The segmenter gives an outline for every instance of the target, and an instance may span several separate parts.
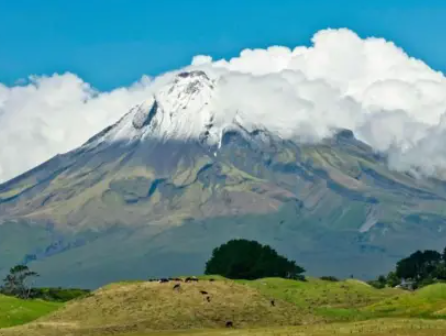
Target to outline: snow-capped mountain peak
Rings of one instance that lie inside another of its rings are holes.
[[[214,118],[213,98],[215,93],[214,86],[214,81],[210,79],[206,73],[202,71],[180,72],[170,83],[161,88],[145,101],[134,107],[114,125],[87,143],[91,145],[106,142],[130,142],[142,140],[147,138],[168,139],[182,139],[199,138],[202,133],[208,132]]]
[[[223,136],[226,131],[238,130],[245,135],[256,129],[255,125],[251,124],[237,111],[222,110],[218,103],[218,79],[212,79],[203,71],[196,70],[177,74],[172,81],[157,90],[150,98],[133,108],[118,122],[88,142],[88,146],[101,143],[141,141],[145,139],[170,140],[174,139],[183,141],[194,140],[212,146],[220,146]]]

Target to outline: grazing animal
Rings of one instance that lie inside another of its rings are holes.
[[[211,302],[211,299],[208,295],[206,298],[207,302]]]
[[[227,321],[226,324],[226,328],[233,328],[233,322],[231,321]]]
[[[174,284],[173,290],[179,290],[181,286],[180,284],[176,284],[175,286]]]
[[[167,283],[170,281],[168,279],[164,278],[162,279],[160,279],[159,282],[162,283]]]
[[[208,281],[213,282],[215,281],[215,279],[211,279]]]
[[[200,289],[200,293],[203,295],[208,295],[208,292],[201,290]]]
[[[186,278],[185,282],[187,283],[190,282],[198,282],[198,278],[194,277],[190,277]]]
[[[271,300],[271,302],[270,300],[271,306],[275,307],[275,300]]]
[[[173,278],[172,280],[176,282],[182,282],[182,279],[180,278]]]

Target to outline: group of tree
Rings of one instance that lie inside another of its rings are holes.
[[[405,285],[412,288],[418,288],[438,282],[446,281],[446,247],[442,254],[433,250],[417,251],[409,256],[397,262],[395,270],[391,272],[386,276],[381,276],[376,280],[369,282],[374,286],[378,288],[389,287],[394,287],[400,285]]]
[[[255,241],[240,239],[234,239],[214,249],[210,260],[206,263],[205,274],[210,275],[219,275],[232,279],[243,279],[250,280],[268,277],[278,277],[290,279],[305,280],[303,274],[305,270],[295,262],[279,254],[268,245],[263,245]],[[417,288],[437,282],[446,281],[446,247],[442,254],[434,250],[418,251],[397,262],[395,270],[391,272],[386,276],[381,276],[369,283],[377,288],[394,287],[403,284],[409,284],[411,288]],[[32,288],[32,280],[40,275],[25,265],[18,265],[11,268],[8,275],[3,279],[3,284],[0,288],[0,293],[24,299],[39,297],[48,299],[65,301],[89,293],[85,290],[38,288]],[[335,277],[330,277],[325,280],[338,281]]]
[[[0,288],[0,293],[4,295],[16,297],[22,299],[40,299],[48,301],[52,301],[65,302],[80,297],[88,295],[91,290],[72,288],[50,288],[42,287],[38,288],[33,286],[33,280],[40,275],[33,271],[26,265],[16,265],[10,269],[8,275],[3,279],[3,283]]]
[[[279,254],[269,246],[261,244],[255,241],[239,239],[232,240],[214,249],[210,260],[206,263],[205,274],[212,275],[220,275],[232,279],[245,279],[249,280],[270,277],[279,277],[291,279],[304,279],[302,274],[306,271],[294,262]]]
[[[3,283],[0,289],[0,292],[5,295],[14,296],[23,299],[27,299],[31,297],[32,292],[32,288],[31,283],[32,279],[39,276],[36,272],[30,270],[28,266],[24,265],[16,265],[10,269],[9,274],[4,278]]]

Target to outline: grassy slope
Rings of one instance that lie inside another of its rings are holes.
[[[52,312],[61,306],[61,303],[47,302],[39,300],[21,300],[16,298],[0,295],[0,328],[11,327],[11,326],[20,325],[29,322]]]
[[[202,280],[198,283],[187,284],[183,282],[179,291],[173,290],[174,283],[163,284],[146,282],[120,283],[107,286],[95,292],[89,297],[68,303],[65,307],[27,327],[38,330],[45,330],[45,335],[64,335],[61,330],[81,333],[94,330],[99,333],[116,332],[128,332],[142,330],[169,330],[219,328],[224,327],[227,321],[232,321],[237,327],[258,327],[296,325],[316,322],[316,318],[290,303],[284,301],[276,300],[275,307],[271,305],[270,300],[254,289],[231,281],[223,280],[213,282]],[[203,295],[199,292],[205,290],[208,294]],[[32,335],[32,331],[27,329],[27,334]],[[205,297],[210,296],[210,303]],[[7,334],[12,331],[2,331]]]
[[[428,286],[412,293],[408,293],[384,300],[363,309],[376,315],[400,317],[398,316],[413,317],[436,318],[446,318],[446,284],[436,284],[434,285]]]
[[[403,293],[402,291],[392,289],[378,290],[361,281],[355,280],[350,280],[335,282],[325,281],[310,278],[305,282],[301,282],[282,279],[265,279],[249,282],[243,282],[247,285],[255,288],[268,297],[275,297],[297,305],[309,313],[323,317],[328,320],[333,321],[364,319],[372,317],[371,312],[361,309],[367,306]]]
[[[69,325],[62,326],[60,325],[43,324],[38,328],[27,326],[19,328],[8,329],[0,331],[0,335],[5,336],[82,336],[86,335],[93,336],[109,336],[111,335],[128,336],[203,336],[207,335],[216,336],[315,336],[355,335],[368,336],[444,336],[446,329],[446,321],[427,320],[415,319],[385,319],[381,320],[372,320],[363,322],[347,323],[323,324],[292,327],[275,327],[248,329],[236,329],[232,330],[222,329],[184,330],[175,331],[122,333],[116,333],[110,330],[103,333],[99,332],[87,332],[74,329]]]
[[[20,336],[99,335],[143,336],[155,333],[147,330],[158,330],[155,335],[232,335],[236,336],[255,335],[276,335],[325,336],[349,334],[375,336],[405,335],[412,336],[438,336],[446,334],[446,312],[446,285],[433,285],[413,293],[393,289],[377,290],[360,281],[352,280],[332,282],[313,279],[303,282],[272,278],[253,281],[231,281],[220,278],[211,283],[208,277],[202,277],[198,284],[181,284],[180,292],[172,291],[173,283],[165,284],[142,282],[117,283],[102,288],[89,297],[68,303],[65,307],[48,316],[21,327],[1,330],[0,335]],[[237,329],[232,331],[219,329],[229,320],[233,321]],[[212,301],[207,303],[206,296],[199,293],[201,289],[207,291]],[[275,299],[276,307],[271,306],[270,299]]]
[[[373,336],[445,336],[446,322],[442,321],[413,320],[397,319],[386,319],[344,324],[336,324],[279,328],[258,329],[248,330],[235,330],[231,331],[225,330],[219,330],[213,331],[209,330],[198,332],[195,331],[174,333],[170,332],[160,333],[155,334],[158,336],[188,336],[192,335],[231,336],[322,336],[348,335]],[[129,334],[121,336],[149,336],[150,334]]]

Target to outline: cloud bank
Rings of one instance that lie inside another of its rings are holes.
[[[218,99],[222,111],[238,110],[254,119],[260,118],[264,123],[284,136],[316,141],[329,135],[333,128],[347,128],[353,130],[356,136],[378,150],[388,152],[390,168],[401,170],[415,169],[425,174],[434,174],[446,168],[446,91],[446,78],[442,73],[434,71],[421,61],[410,57],[393,43],[377,38],[362,39],[349,29],[319,31],[313,38],[311,47],[297,47],[293,49],[276,46],[267,49],[245,50],[237,57],[229,60],[215,60],[205,55],[196,56],[188,68],[202,69],[220,79]],[[0,84],[0,181],[5,181],[60,153],[68,151],[80,145],[93,135],[116,121],[133,106],[149,98],[160,84],[172,77],[170,73],[154,79],[144,76],[136,84],[109,92],[99,92],[73,74],[55,75],[48,77],[31,77],[28,83],[11,87]]]

